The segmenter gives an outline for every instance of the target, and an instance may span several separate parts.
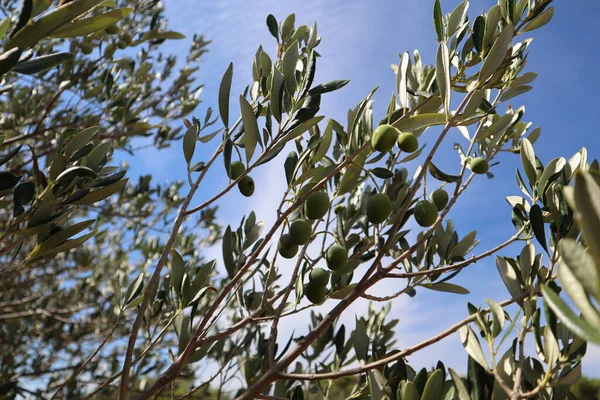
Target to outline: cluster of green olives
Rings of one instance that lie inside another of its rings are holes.
[[[413,211],[416,222],[423,227],[429,227],[434,224],[438,217],[438,212],[439,212],[446,208],[449,201],[449,195],[444,189],[440,188],[432,192],[429,200],[422,200],[417,203]]]
[[[241,194],[247,197],[251,197],[255,190],[255,184],[253,179],[249,176],[244,176],[238,183],[238,188]],[[239,178],[245,173],[246,169],[244,163],[240,161],[236,161],[231,163],[229,168],[228,175],[230,179],[235,180]]]
[[[325,299],[327,290],[326,288],[330,278],[330,272],[322,268],[314,268],[309,275],[309,281],[304,287],[304,293],[306,297],[311,303],[316,304],[321,304]]]
[[[396,142],[401,151],[408,153],[413,153],[418,149],[419,145],[418,138],[412,133],[407,132],[403,133],[393,126],[388,124],[382,124],[375,129],[371,138],[372,147],[379,152],[387,152],[391,150]]]

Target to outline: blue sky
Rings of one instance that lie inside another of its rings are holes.
[[[274,42],[265,25],[265,17],[272,12],[281,22],[290,12],[295,12],[297,25],[317,22],[322,40],[315,82],[347,78],[352,80],[344,89],[324,97],[321,113],[345,123],[347,110],[356,105],[374,86],[381,86],[374,99],[375,121],[382,117],[396,83],[389,64],[398,62],[398,53],[418,48],[426,64],[433,62],[437,46],[432,21],[432,1],[426,0],[331,0],[318,2],[267,0],[252,2],[244,0],[201,1],[187,0],[165,1],[170,27],[191,37],[193,33],[204,33],[212,42],[198,74],[198,80],[206,85],[195,115],[202,117],[207,107],[216,108],[217,90],[222,75],[230,62],[234,62],[233,99],[251,80],[251,62],[259,44],[273,55]],[[530,35],[534,37],[526,70],[539,73],[534,90],[513,101],[514,108],[526,105],[526,120],[542,127],[542,137],[535,147],[536,153],[545,162],[560,156],[568,158],[585,145],[592,159],[598,152],[600,142],[596,137],[597,92],[600,88],[597,38],[600,31],[600,8],[594,0],[582,0],[575,2],[557,2],[553,22]],[[400,347],[407,347],[447,327],[466,316],[466,300],[484,306],[484,296],[499,301],[509,297],[490,259],[476,264],[461,274],[455,282],[466,286],[472,293],[468,296],[448,295],[422,291],[413,299],[402,297],[395,301],[392,314],[400,319],[399,332]],[[504,154],[497,159],[502,163],[491,171],[497,176],[492,181],[480,176],[449,215],[462,235],[476,229],[481,242],[475,252],[481,252],[505,240],[514,233],[505,196],[520,194],[514,176],[519,162],[518,155]],[[276,162],[252,173],[260,192],[248,201],[232,191],[221,203],[220,221],[236,225],[244,214],[255,209],[260,220],[273,221],[276,197],[271,194],[282,190],[284,183],[283,172]],[[129,160],[132,174],[152,172],[158,181],[183,179],[185,168],[180,146],[175,146],[160,153],[150,150]],[[417,366],[432,366],[439,357],[449,361],[450,366],[464,371],[466,357],[458,338],[454,336],[410,359]],[[202,201],[204,196],[222,187],[225,176],[222,163],[218,161],[216,170],[211,172],[195,203]],[[584,373],[600,377],[600,349],[590,347],[588,360],[584,364]],[[436,160],[442,165],[457,166],[457,156],[450,143]],[[190,41],[186,40],[167,42],[172,54],[186,54]],[[213,143],[197,146],[195,160],[206,160],[217,145]],[[471,17],[490,7],[494,1],[471,1],[469,12]],[[450,12],[459,1],[441,0],[444,12]],[[500,254],[516,257],[521,246],[508,248]],[[366,305],[365,301],[352,310],[360,313]],[[351,313],[343,321],[354,321]],[[212,251],[217,258],[219,249]],[[393,283],[385,287],[391,291]]]

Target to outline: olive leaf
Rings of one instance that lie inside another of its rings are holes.
[[[230,63],[222,78],[219,88],[218,98],[219,112],[224,125],[226,129],[228,129],[229,121],[229,106],[230,94],[233,72],[233,63]]]

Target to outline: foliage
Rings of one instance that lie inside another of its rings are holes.
[[[471,21],[466,0],[445,16],[439,0],[434,3],[433,22],[439,44],[434,66],[424,64],[418,51],[403,53],[394,69],[397,87],[380,122],[375,121],[371,91],[349,114],[345,124],[317,114],[330,92],[342,89],[348,80],[314,83],[320,39],[316,26],[296,25],[294,13],[281,22],[269,14],[266,25],[278,44],[273,58],[261,45],[252,62],[252,81],[238,98],[231,95],[234,65],[225,70],[220,86],[217,117],[209,107],[204,117],[186,119],[198,106],[200,89],[192,78],[208,42],[196,35],[184,65],[175,75],[176,59],[160,52],[160,43],[183,36],[167,29],[160,2],[76,0],[55,7],[44,1],[25,0],[21,9],[9,8],[19,18],[2,21],[4,53],[0,57],[2,108],[2,207],[0,325],[3,360],[0,369],[3,393],[74,398],[148,398],[166,394],[251,398],[470,399],[573,398],[569,387],[579,379],[587,340],[598,343],[599,257],[598,230],[600,177],[597,161],[588,162],[586,150],[543,164],[533,149],[541,130],[524,121],[525,107],[505,106],[529,90],[537,74],[524,71],[531,39],[522,36],[547,24],[553,15],[551,0],[503,0]],[[463,269],[491,255],[511,298],[467,305],[468,317],[426,341],[403,350],[395,349],[395,328],[400,321],[388,318],[392,300],[430,289],[450,296],[470,293],[452,281]],[[517,171],[517,184],[523,195],[506,197],[516,233],[507,240],[476,255],[477,233],[445,217],[475,179],[492,178],[499,152],[519,153],[522,168]],[[256,191],[251,175],[285,153],[284,165],[285,187],[274,225],[267,227],[254,212],[222,230],[216,223],[216,202],[235,188],[248,198]],[[151,137],[153,147],[164,148],[181,139],[188,181],[152,186],[150,175],[129,184],[125,170],[109,164],[115,150],[138,154]],[[457,332],[468,355],[467,375],[463,378],[440,362],[431,370],[409,364],[406,357]],[[444,171],[439,168],[437,149],[457,131],[455,168]],[[359,298],[373,300],[366,316],[356,316],[352,327],[338,318]],[[279,334],[279,326],[308,315],[309,327],[288,337]],[[212,192],[204,180],[208,171],[223,167],[229,180]],[[203,260],[201,248],[218,243],[223,254],[219,259]],[[396,283],[398,292],[372,294],[372,288],[384,279]],[[211,158],[198,160],[198,147],[216,143]],[[561,284],[583,316],[579,317],[560,297]],[[512,243],[523,244],[517,256],[496,255]],[[532,354],[526,351],[526,339],[535,344]],[[200,191],[208,200],[194,206]],[[171,123],[183,120],[184,130]],[[40,389],[28,389],[32,379]]]

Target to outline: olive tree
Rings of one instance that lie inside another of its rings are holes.
[[[527,35],[552,20],[551,0],[504,0],[470,21],[467,0],[445,15],[439,0],[434,3],[433,22],[439,47],[433,65],[424,64],[418,51],[403,53],[395,66],[396,90],[378,123],[374,118],[372,91],[349,112],[345,124],[319,115],[321,101],[349,83],[345,80],[314,83],[316,64],[321,62],[317,26],[296,25],[294,13],[280,23],[270,14],[265,22],[277,45],[272,53],[259,46],[252,63],[252,80],[240,96],[232,96],[233,64],[223,73],[218,96],[218,116],[209,108],[203,117],[184,118],[196,106],[190,67],[184,67],[171,90],[151,83],[167,75],[175,62],[167,58],[161,75],[148,60],[159,41],[179,37],[162,26],[155,2],[141,3],[130,13],[110,2],[76,0],[29,22],[23,30],[64,14],[61,26],[50,29],[83,38],[69,42],[69,47],[103,43],[137,47],[142,61],[103,58],[88,69],[101,89],[89,95],[89,77],[76,87],[103,110],[86,119],[86,102],[68,120],[67,127],[34,129],[37,134],[7,133],[4,143],[28,143],[31,160],[23,168],[19,149],[5,155],[11,169],[3,174],[4,267],[0,272],[16,283],[3,290],[3,333],[13,341],[2,379],[9,380],[11,393],[24,389],[17,383],[33,368],[32,351],[50,367],[48,385],[39,393],[55,397],[139,398],[166,397],[301,399],[341,398],[386,399],[572,399],[568,387],[579,379],[587,341],[598,343],[599,253],[596,233],[600,216],[598,162],[588,162],[586,150],[544,163],[533,151],[541,130],[525,120],[525,108],[506,105],[531,89],[537,74],[524,71],[531,39]],[[467,304],[465,318],[425,341],[401,350],[395,348],[395,320],[389,318],[390,304],[400,296],[413,297],[419,290],[437,290],[453,296],[469,292],[451,280],[474,263],[492,256],[508,292],[507,300]],[[515,152],[517,167],[515,193],[508,193],[506,213],[516,227],[513,235],[476,253],[479,241],[466,220],[455,225],[446,216],[475,179],[493,178],[498,153]],[[146,179],[128,186],[124,173],[107,165],[112,147],[131,151],[127,126],[160,127],[154,145],[162,146],[180,138],[188,182],[153,190]],[[285,186],[273,225],[266,226],[254,212],[222,230],[215,224],[216,204],[234,189],[249,198],[255,191],[252,175],[277,158],[283,158]],[[410,365],[405,358],[458,332],[468,357],[465,377],[440,362],[432,369]],[[60,83],[51,94],[40,86],[39,95],[50,97],[75,81],[77,56],[44,73]],[[122,37],[116,39],[119,29],[78,31],[81,18],[93,18],[120,11]],[[356,317],[355,326],[345,326],[339,319],[361,297],[373,302],[366,315]],[[438,167],[438,148],[452,139],[457,158],[452,169]],[[11,65],[14,84],[3,92],[15,97],[24,80],[16,74],[30,60]],[[207,172],[223,167],[229,179],[220,186],[206,185]],[[201,245],[218,243],[223,256],[212,260],[202,259]],[[374,293],[372,288],[387,279],[399,287],[395,293]],[[194,64],[206,43],[198,37],[186,62]],[[57,108],[40,120],[55,123],[71,107]],[[35,301],[32,315],[15,315],[11,308]],[[280,334],[281,324],[295,324],[297,333],[287,338]],[[213,146],[213,154],[201,161],[196,148]],[[182,136],[168,122],[178,119],[186,129]],[[522,244],[519,254],[506,254],[508,245]],[[16,127],[29,128],[30,111]],[[570,305],[562,299],[560,284],[573,300]],[[46,50],[56,39],[34,45]],[[299,316],[308,317],[308,326],[302,329]],[[46,148],[43,167],[36,159]],[[3,47],[9,50],[18,30]],[[200,190],[207,199],[197,204]],[[67,16],[63,10],[82,10]]]

